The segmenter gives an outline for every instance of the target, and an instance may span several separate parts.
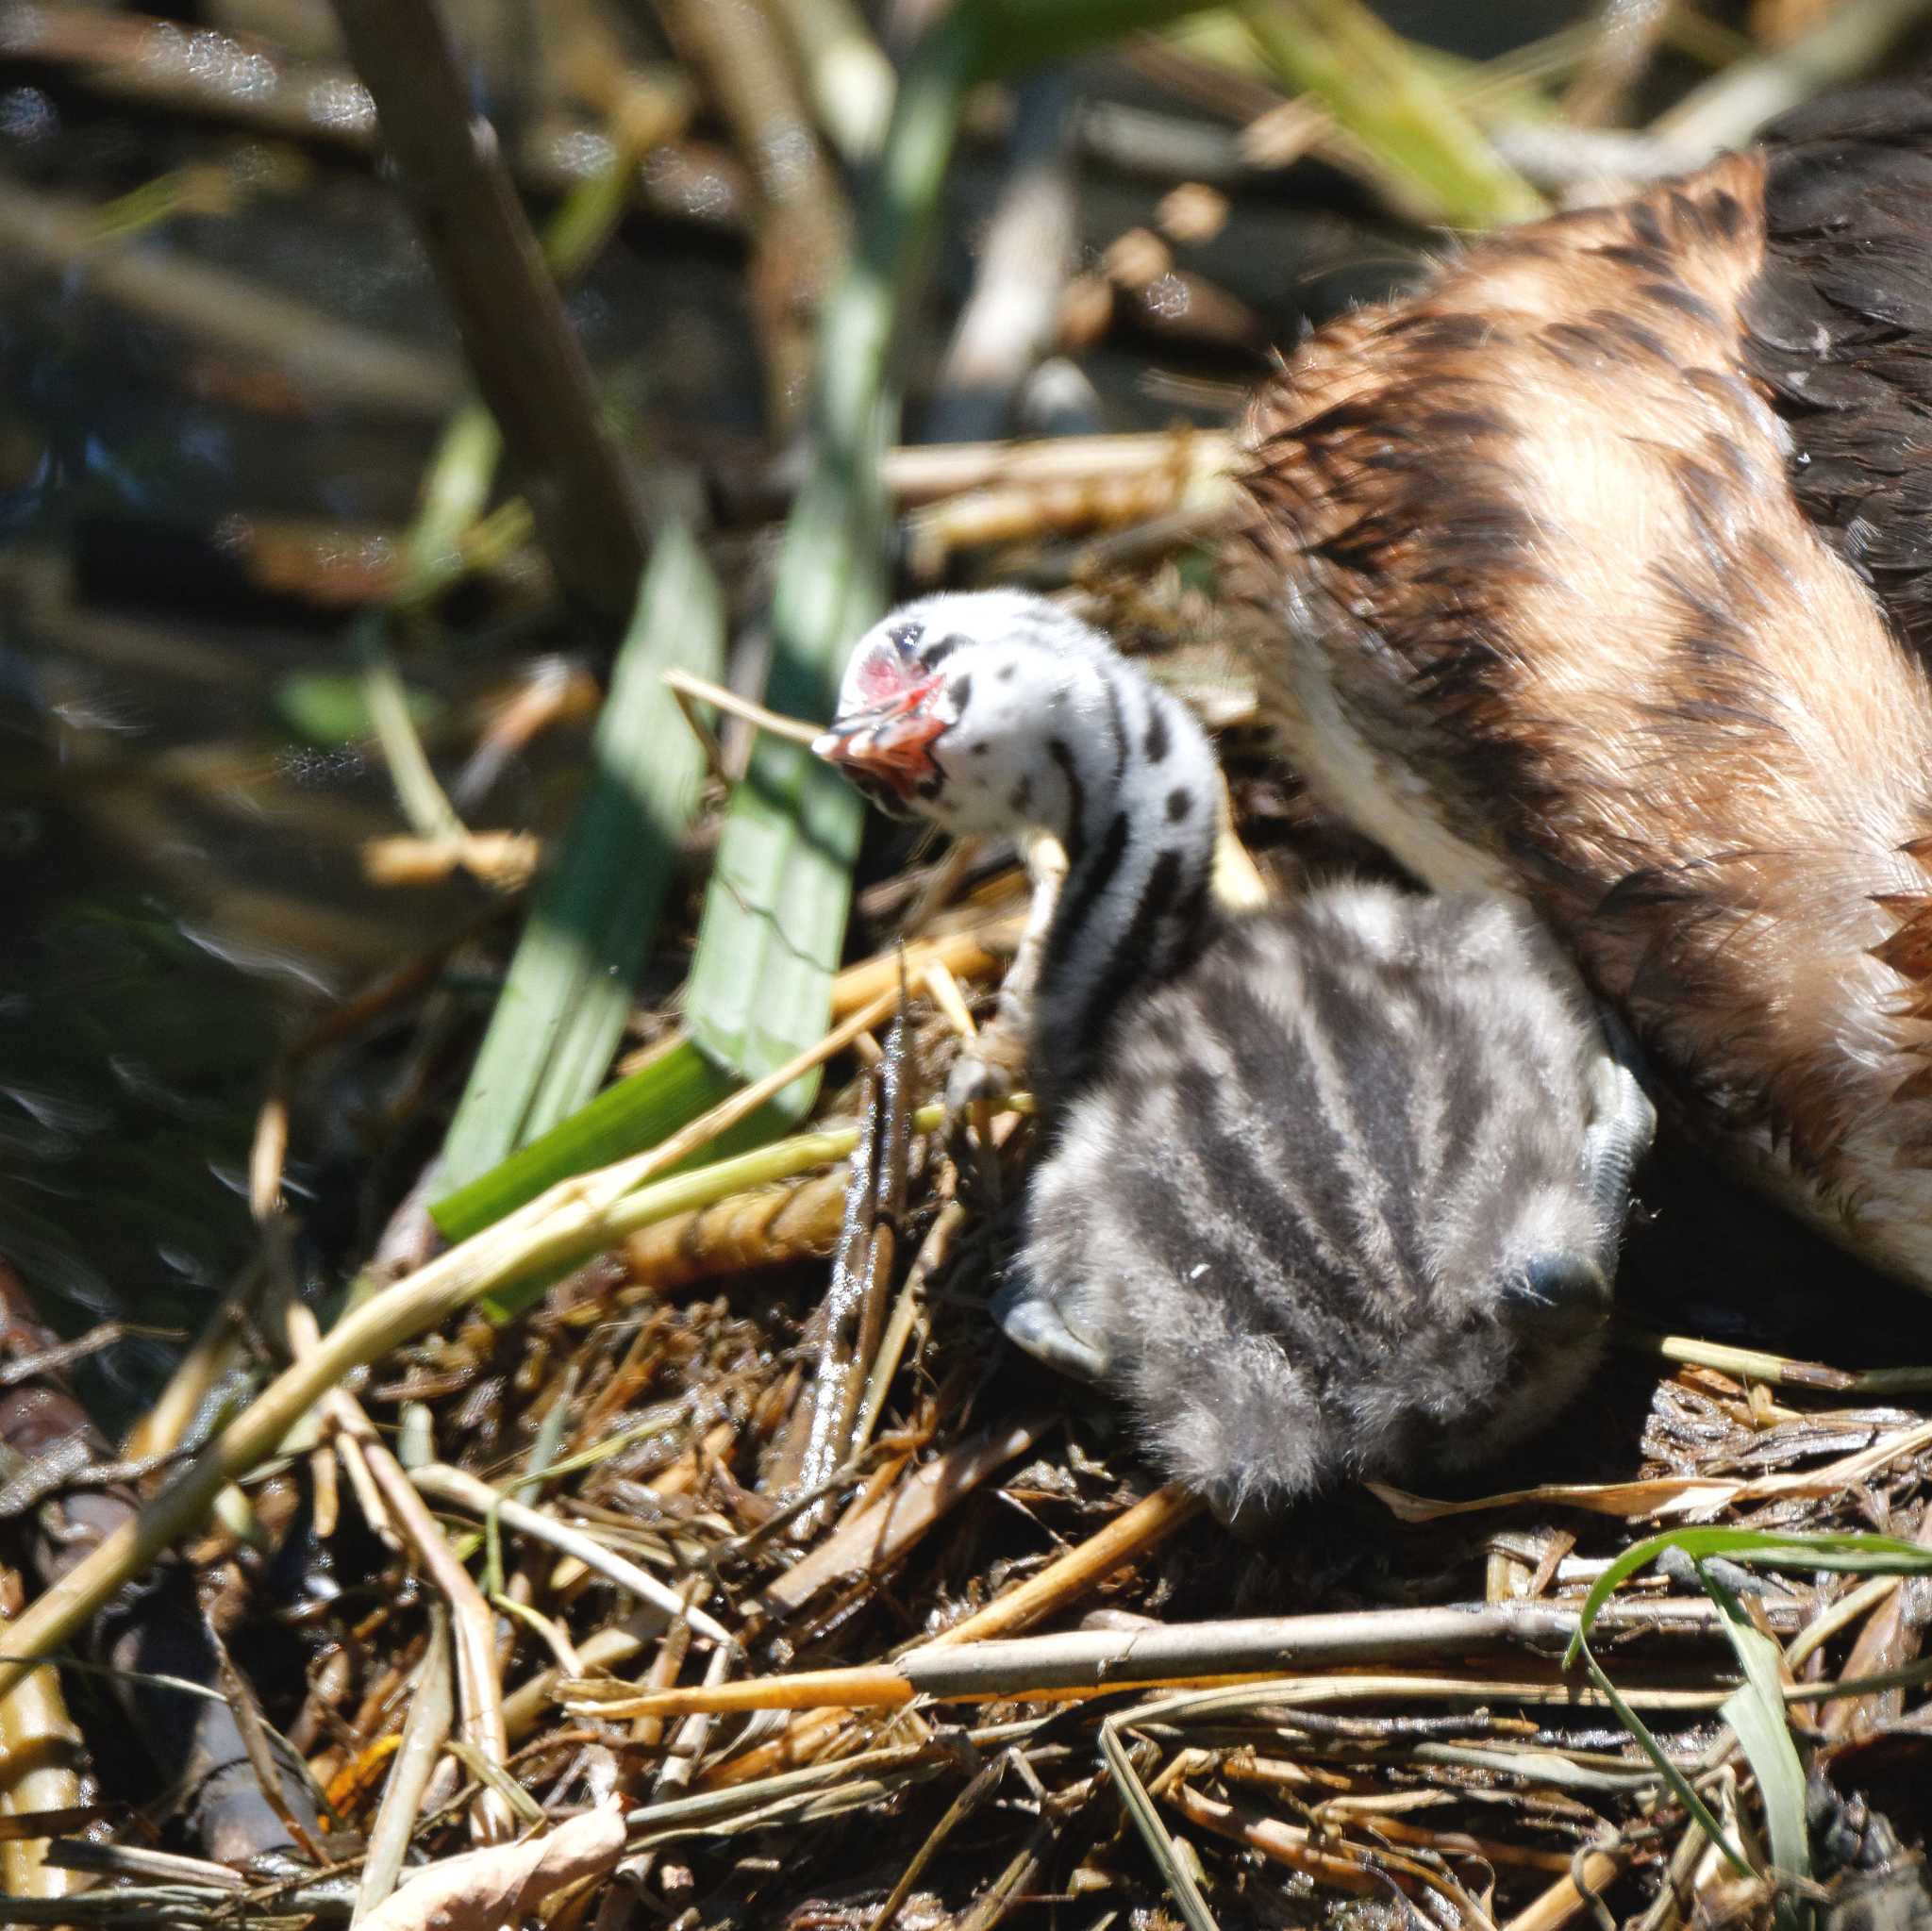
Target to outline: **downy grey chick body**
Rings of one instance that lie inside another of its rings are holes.
[[[1032,995],[1031,1068],[1046,1105],[1046,1147],[1029,1180],[1023,1243],[993,1309],[1009,1337],[1056,1367],[1105,1382],[1127,1402],[1152,1457],[1226,1513],[1280,1503],[1342,1476],[1472,1467],[1553,1419],[1597,1361],[1632,1165],[1651,1135],[1651,1107],[1604,1036],[1574,977],[1522,912],[1493,898],[1420,898],[1365,881],[1327,886],[1286,909],[1229,915],[1209,891],[1220,792],[1213,750],[1192,716],[1090,629],[1038,597],[992,592],[930,598],[896,610],[858,646],[823,751],[887,802],[962,831],[1049,830],[1069,857]]]

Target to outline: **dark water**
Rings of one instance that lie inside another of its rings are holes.
[[[0,300],[0,848],[8,914],[0,964],[0,1242],[56,1324],[72,1331],[110,1313],[192,1327],[251,1251],[243,1176],[255,1115],[275,1054],[335,999],[476,919],[489,903],[478,887],[379,891],[359,875],[361,841],[403,829],[384,772],[358,743],[314,735],[293,722],[305,681],[349,671],[347,617],[263,592],[236,563],[236,534],[280,518],[340,529],[344,546],[407,522],[439,423],[437,413],[303,407],[249,359],[99,299],[84,272],[10,274]],[[173,218],[150,243],[457,366],[455,343],[414,235],[389,187],[359,160],[247,154],[232,131],[92,98],[42,69],[0,65],[0,183],[99,204],[193,161],[289,183],[225,214]],[[761,385],[744,313],[742,248],[699,229],[630,222],[571,304],[603,386],[640,440],[667,424],[712,437],[758,431]],[[485,1010],[490,979],[474,972],[445,998],[451,1051],[417,1065],[408,1014],[315,1068],[302,1090],[289,1175],[297,1205],[346,1251],[380,1207],[369,1176],[394,1140],[405,1098],[409,1131],[433,1145],[434,1114],[460,1079],[465,1020]],[[1199,264],[1257,305],[1280,330],[1400,270],[1374,225],[1308,211],[1271,186]],[[544,650],[595,655],[553,615],[473,595],[404,666],[434,714],[425,732],[446,779],[475,739],[477,707]],[[567,811],[580,736],[563,730],[465,810],[478,828],[556,824]],[[1159,424],[1175,409],[1142,387],[1159,348],[1133,340],[1092,358],[1109,427]],[[935,323],[965,287],[997,157],[974,152],[964,160]],[[1162,186],[1091,172],[1082,214],[1092,251],[1149,216]],[[133,1341],[104,1363],[118,1403],[137,1404],[166,1361],[160,1343]],[[1208,372],[1240,381],[1240,361]]]

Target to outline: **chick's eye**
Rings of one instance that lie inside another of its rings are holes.
[[[906,620],[892,624],[888,628],[887,636],[902,654],[910,654],[917,646],[924,633],[924,626],[918,620]]]

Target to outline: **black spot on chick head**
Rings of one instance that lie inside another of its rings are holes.
[[[1165,759],[1171,747],[1171,736],[1164,707],[1157,702],[1151,709],[1143,741],[1143,755],[1149,763],[1158,764]]]
[[[999,682],[1009,682],[1016,676],[1019,667],[1017,661],[1009,660],[1000,666],[996,674]]]
[[[950,688],[957,716],[963,716],[971,700],[973,685],[971,673],[962,673],[951,681]]]
[[[1032,782],[1029,776],[1023,776],[1008,798],[1009,808],[1018,816],[1023,816],[1030,810],[1033,799]]]
[[[1170,823],[1178,824],[1187,818],[1192,807],[1192,795],[1185,787],[1175,787],[1168,795],[1166,802],[1166,815]]]
[[[929,669],[935,667],[970,640],[957,633],[944,636],[920,651],[922,662]]]

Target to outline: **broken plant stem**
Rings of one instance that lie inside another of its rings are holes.
[[[483,1515],[494,1514],[506,1529],[520,1532],[577,1558],[583,1565],[675,1619],[687,1618],[696,1632],[717,1644],[736,1648],[736,1638],[706,1611],[687,1603],[678,1590],[608,1550],[592,1536],[559,1523],[541,1510],[504,1495],[482,1479],[441,1463],[411,1470],[411,1480],[425,1496]]]
[[[742,719],[761,730],[809,747],[821,734],[821,727],[782,714],[740,695],[715,681],[680,669],[671,667],[660,674],[662,682],[678,696],[705,703]]]
[[[624,1703],[624,1714],[681,1714],[695,1708],[823,1707],[891,1707],[923,1696],[967,1699],[1099,1691],[1125,1685],[1219,1677],[1269,1678],[1288,1668],[1457,1659],[1519,1647],[1552,1655],[1575,1631],[1576,1609],[1545,1602],[1254,1619],[1157,1626],[1129,1632],[1088,1631],[960,1644],[937,1640],[885,1664],[752,1679],[730,1686],[714,1701],[700,1690],[679,1689]],[[1619,1631],[1714,1635],[1721,1626],[1716,1607],[1704,1600],[1614,1602],[1602,1612]],[[1536,1696],[1565,1690],[1557,1683],[1531,1687]],[[1714,1706],[1723,1690],[1705,1699]]]
[[[641,1226],[753,1186],[846,1157],[857,1140],[853,1128],[810,1134],[632,1192],[640,1177],[637,1161],[618,1163],[633,1176],[612,1193],[608,1182],[617,1168],[559,1183],[514,1213],[357,1307],[320,1340],[313,1353],[291,1365],[143,1507],[37,1599],[8,1631],[9,1650],[0,1659],[0,1696],[8,1692],[44,1656],[71,1640],[126,1582],[144,1572],[175,1539],[199,1525],[222,1488],[276,1452],[295,1423],[328,1390],[357,1370],[442,1322],[489,1292],[603,1252]],[[939,1124],[941,1109],[935,1104],[913,1115],[913,1130],[927,1133]],[[874,1023],[897,1000],[896,989],[874,1010],[863,1008],[851,1031]],[[798,1075],[795,1063],[772,1075],[779,1083]],[[1017,1094],[1007,1106],[1024,1111],[1031,1102]],[[687,1142],[672,1157],[696,1150]]]

